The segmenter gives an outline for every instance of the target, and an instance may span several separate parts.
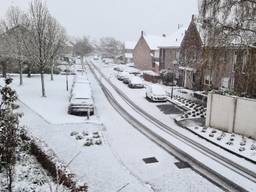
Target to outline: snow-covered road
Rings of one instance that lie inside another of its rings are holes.
[[[163,122],[172,127],[183,134],[191,138],[198,140],[202,144],[222,155],[225,156],[242,165],[249,168],[248,170],[254,170],[255,166],[251,163],[245,160],[227,152],[213,145],[202,139],[198,138],[198,136],[194,135],[190,132],[175,125],[174,121],[172,116],[161,113],[155,104],[149,103],[145,98],[145,90],[136,90],[130,89],[120,81],[116,80],[115,76],[113,72],[113,67],[110,65],[106,65],[99,62],[95,62],[95,63],[105,75],[110,80],[113,82],[119,91],[123,92],[122,94],[126,95],[141,108],[147,111],[152,115]],[[226,169],[226,166],[222,166],[216,164],[217,161],[213,161],[207,157],[206,159],[195,151],[191,150],[187,153],[193,156],[200,161],[203,160],[202,163],[207,165],[218,173],[222,175],[222,174],[227,178],[231,179],[235,183],[239,184],[250,191],[253,191],[255,184],[249,178],[247,181],[246,177],[240,177],[243,176],[234,172],[232,173],[230,172],[234,168]],[[116,91],[110,85],[108,86],[109,83],[106,83],[107,89],[111,90],[111,94],[116,98],[117,102],[120,102],[123,108],[127,104],[120,100],[118,94],[114,93]],[[168,138],[168,136],[163,134],[158,131],[159,134],[164,136],[164,138]],[[128,105],[127,111],[131,112],[132,111]],[[187,147],[182,144],[178,146],[182,146],[183,149]],[[173,141],[171,143],[175,142],[169,138],[169,141]],[[154,126],[150,129],[155,130]],[[226,165],[229,167],[229,164]],[[141,99],[143,99],[143,103]],[[104,84],[105,87],[105,83]]]
[[[79,121],[75,118],[73,123],[69,116],[68,124],[62,124],[54,121],[54,117],[56,110],[50,111],[45,115],[45,110],[30,110],[32,109],[38,109],[28,105],[30,104],[26,92],[30,88],[26,87],[26,82],[23,88],[19,88],[18,92],[21,100],[27,100],[26,105],[21,104],[21,109],[25,114],[22,121],[33,134],[46,142],[64,162],[68,162],[77,154],[79,154],[70,165],[70,169],[83,181],[88,183],[89,191],[96,192],[114,192],[119,190],[125,192],[141,192],[160,191],[164,192],[177,191],[181,192],[192,191],[196,192],[205,191],[213,192],[222,190],[197,173],[189,168],[183,169],[178,169],[174,163],[179,161],[176,159],[139,132],[120,116],[118,112],[113,109],[105,96],[98,83],[89,70],[87,76],[91,82],[96,106],[96,115],[100,123],[85,122]],[[97,146],[95,145],[88,147],[83,146],[84,140],[77,140],[69,134],[74,131],[81,133],[84,131],[91,133],[95,131],[99,131],[103,138],[103,145]],[[149,157],[155,157],[159,163],[151,164],[145,164],[142,159]],[[48,86],[48,91],[50,94],[47,99],[51,100],[50,95],[54,95],[57,88],[53,86]],[[36,97],[40,97],[40,91],[30,97],[36,102],[40,102],[40,98],[36,101]],[[55,81],[59,81],[59,85],[62,85],[64,77],[58,76]],[[23,79],[29,84],[30,79]],[[42,107],[42,102],[37,105]],[[47,117],[51,118],[47,122]],[[66,107],[61,106],[62,110]]]

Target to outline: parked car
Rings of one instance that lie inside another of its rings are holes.
[[[130,79],[135,76],[133,75],[132,75],[128,73],[124,76],[123,81],[123,83],[128,84],[130,83]]]
[[[106,65],[107,64],[113,63],[113,59],[109,58],[104,58],[103,61]]]
[[[115,71],[122,72],[125,70],[125,66],[119,66],[121,65],[117,66],[113,68]]]
[[[66,69],[64,70],[59,74],[64,75],[76,75],[76,72],[72,70]]]
[[[154,101],[167,101],[167,94],[165,90],[159,85],[153,84],[154,85],[149,85],[146,90],[146,97],[151,100]]]
[[[98,56],[94,56],[93,59],[94,60],[99,60],[99,57]]]
[[[123,81],[123,80],[127,74],[128,75],[130,74],[127,72],[119,72],[116,76],[118,80]]]
[[[135,67],[135,64],[133,63],[127,63],[126,66],[129,67]]]
[[[84,113],[88,114],[88,111],[92,116],[94,113],[94,104],[91,92],[91,88],[89,83],[85,83],[83,84],[75,84],[73,88],[69,105],[68,109],[68,113],[71,114],[84,114]]]
[[[144,88],[143,80],[139,77],[133,76],[135,77],[131,77],[130,80],[129,85],[127,85],[131,88]]]
[[[136,75],[141,73],[139,70],[133,67],[128,67],[124,70],[130,74],[132,74]]]

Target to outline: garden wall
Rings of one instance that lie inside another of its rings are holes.
[[[256,100],[231,96],[226,96],[210,93],[209,92],[207,104],[207,109],[206,126],[217,128],[229,132],[234,132],[249,137],[256,138]]]

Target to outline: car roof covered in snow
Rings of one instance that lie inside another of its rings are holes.
[[[128,75],[130,74],[126,71],[122,71],[124,72],[119,72],[120,75]]]
[[[90,98],[92,97],[91,88],[90,84],[75,84],[75,85],[72,92],[72,98]]]
[[[133,84],[138,84],[136,83],[141,84],[143,83],[143,81],[140,77],[134,76],[133,75],[130,79],[130,82]]]
[[[156,84],[154,84],[150,85],[151,88],[153,93],[159,95],[165,95],[166,93],[166,92],[161,86]]]
[[[139,72],[139,70],[133,67],[127,67],[125,70],[125,72],[129,72],[130,73],[135,72]]]

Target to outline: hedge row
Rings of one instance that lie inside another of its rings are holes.
[[[82,184],[77,180],[75,175],[70,172],[70,171],[64,163],[59,160],[57,156],[52,149],[49,148],[46,143],[37,138],[27,134],[22,136],[24,140],[26,140],[30,141],[30,149],[32,154],[36,157],[38,161],[42,166],[42,167],[48,171],[55,180],[56,182],[65,186],[70,189],[71,189],[71,192],[87,192],[88,188],[86,184]]]

